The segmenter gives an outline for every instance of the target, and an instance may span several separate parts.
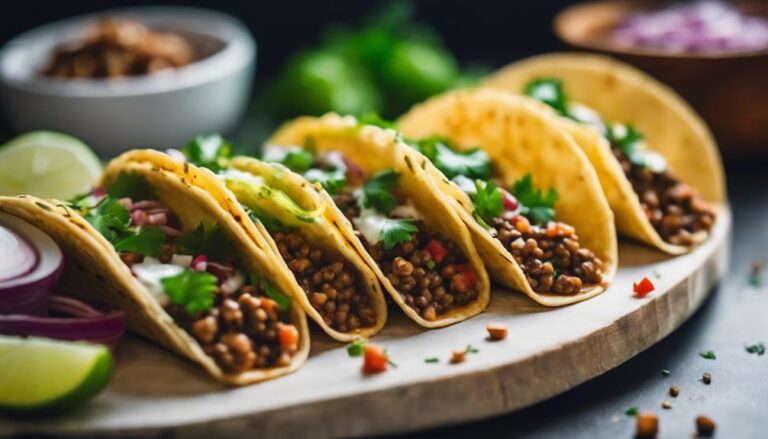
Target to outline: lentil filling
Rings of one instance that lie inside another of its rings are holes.
[[[625,174],[638,196],[647,218],[664,241],[674,245],[689,246],[702,240],[714,225],[716,214],[714,208],[700,197],[696,191],[687,184],[682,182],[667,169],[660,172],[655,172],[647,167],[634,164],[620,146],[612,144],[613,153],[620,163]]]
[[[410,234],[410,240],[396,244],[388,250],[381,241],[371,245],[359,231],[355,232],[389,281],[402,294],[404,302],[427,321],[434,321],[439,316],[452,310],[466,305],[479,297],[479,291],[477,287],[477,277],[459,248],[452,240],[428,233],[422,221],[415,221],[416,232]],[[360,216],[360,207],[358,201],[348,190],[333,196],[334,202],[350,221]]]
[[[358,271],[347,262],[329,260],[320,249],[311,249],[303,237],[296,231],[272,232],[273,238],[281,255],[308,297],[311,304],[320,314],[327,325],[340,332],[353,331],[362,327],[370,327],[376,325],[377,319],[375,311],[370,304],[370,300]]]
[[[122,198],[117,202],[131,212],[131,227],[156,227],[163,231],[165,241],[157,261],[132,251],[120,251],[120,257],[139,278],[136,269],[148,264],[158,265],[165,264],[184,265],[184,270],[210,273],[216,277],[216,286],[213,292],[213,305],[207,309],[191,312],[185,307],[170,301],[160,301],[166,310],[180,326],[189,332],[201,345],[204,351],[227,373],[238,373],[258,368],[269,368],[289,365],[298,348],[299,333],[296,327],[289,323],[288,311],[280,309],[276,301],[269,297],[268,284],[253,281],[251,276],[243,276],[239,269],[241,261],[221,262],[208,260],[205,255],[184,255],[177,252],[177,240],[182,234],[179,221],[167,208],[157,201],[133,201],[129,198]]]

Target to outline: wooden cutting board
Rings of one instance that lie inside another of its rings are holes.
[[[484,314],[459,324],[439,330],[424,330],[393,311],[386,328],[374,341],[384,346],[398,367],[373,377],[360,374],[361,358],[349,358],[344,347],[315,330],[310,359],[302,369],[290,376],[243,388],[226,388],[215,383],[194,365],[139,338],[127,337],[117,349],[117,367],[109,388],[95,400],[73,412],[57,417],[25,419],[0,417],[0,435],[19,433],[44,433],[78,436],[134,435],[188,438],[197,437],[331,437],[398,432],[477,419],[517,410],[566,391],[617,366],[664,338],[695,312],[727,269],[731,218],[729,209],[723,209],[710,240],[688,255],[673,258],[630,242],[620,242],[620,272],[607,292],[591,300],[563,308],[545,308],[516,293],[498,289],[493,292],[490,306]],[[487,342],[485,326],[490,322],[507,324],[510,336],[502,342]],[[634,298],[631,285],[646,276],[656,285],[656,291],[642,299]],[[451,365],[448,360],[452,351],[466,348],[470,344],[480,352],[468,355],[466,363]],[[439,364],[424,363],[427,357],[439,357]]]

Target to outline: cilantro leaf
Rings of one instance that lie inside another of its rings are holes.
[[[554,206],[559,197],[558,193],[551,187],[546,193],[533,187],[532,178],[532,174],[526,174],[523,178],[515,182],[513,186],[512,193],[518,200],[520,207],[520,213],[536,223],[542,224],[555,219],[555,215]]]
[[[486,221],[489,221],[500,214],[503,209],[503,196],[494,183],[489,181],[475,180],[476,193],[471,196],[474,202],[475,208],[475,213]]]
[[[212,308],[214,301],[214,292],[217,288],[217,278],[212,274],[205,272],[198,272],[187,269],[177,275],[161,279],[161,284],[171,303],[181,306],[189,313],[193,313],[207,310]]]
[[[144,177],[135,173],[127,173],[123,172],[118,175],[114,182],[112,182],[107,190],[107,194],[112,198],[117,199],[128,197],[134,200],[151,200],[156,199],[156,195],[151,187]]]
[[[413,220],[409,219],[389,219],[384,222],[381,231],[381,238],[384,244],[384,247],[388,250],[398,244],[410,241],[412,239],[411,234],[417,232],[418,228],[413,224]]]
[[[364,353],[365,340],[359,339],[354,341],[347,346],[347,352],[350,357],[358,357],[363,355]]]
[[[411,145],[423,154],[449,179],[461,175],[471,179],[481,179],[486,180],[492,177],[492,165],[490,159],[485,151],[479,148],[475,148],[463,151],[459,151],[453,148],[446,140],[438,138],[430,138],[417,141],[410,141]]]
[[[311,166],[314,161],[313,153],[304,149],[296,149],[294,150],[289,150],[285,155],[280,162],[290,169],[298,173],[302,173],[310,169]]]
[[[232,151],[232,147],[223,137],[218,134],[209,134],[195,137],[181,149],[189,162],[195,165],[207,168],[216,174],[221,168],[218,159],[231,157]]]
[[[129,231],[130,218],[130,214],[128,210],[117,202],[117,200],[108,197],[96,206],[90,209],[86,209],[85,218],[95,229],[109,241],[113,243]]]
[[[646,166],[645,154],[638,147],[644,136],[631,125],[626,125],[614,123],[608,126],[606,130],[606,138],[611,144],[620,148],[627,156],[632,164],[643,167]]]
[[[633,407],[629,407],[625,412],[626,415],[629,416],[637,416],[639,412],[639,408],[636,406],[631,406]]]
[[[699,352],[699,355],[703,358],[707,359],[712,360],[716,359],[716,355],[715,355],[714,351],[710,350],[707,350],[709,351]]]
[[[537,78],[527,83],[524,89],[524,94],[548,105],[558,112],[561,116],[571,117],[567,108],[568,102],[563,87],[562,81],[555,78]]]
[[[374,112],[364,114],[358,118],[358,123],[361,125],[372,125],[387,129],[397,129],[397,128],[394,122],[383,119],[379,114]]]
[[[426,363],[437,363],[439,362],[439,358],[435,357],[427,357],[429,358],[425,358],[424,361]]]
[[[311,182],[319,182],[327,192],[332,195],[336,193],[348,183],[344,172],[340,170],[327,171],[315,168],[314,168],[304,172],[304,177]]]
[[[268,297],[276,302],[279,309],[284,310],[289,310],[291,303],[291,298],[281,292],[269,282],[265,280],[261,280],[261,287],[265,293]]]
[[[397,170],[389,169],[377,173],[368,181],[363,186],[363,206],[367,208],[372,208],[386,215],[388,215],[397,205],[397,199],[392,192],[397,186],[400,174]]]
[[[178,251],[185,254],[196,255],[202,254],[211,260],[220,261],[230,261],[234,259],[235,255],[234,243],[228,234],[223,230],[219,224],[211,223],[200,223],[195,230],[183,234],[176,239],[175,243]]]
[[[141,254],[146,256],[159,257],[162,246],[165,240],[165,234],[159,229],[155,227],[140,227],[136,234],[131,234],[120,239],[113,244],[116,252],[127,251]]]
[[[661,372],[662,376],[666,376],[665,377],[670,375],[670,371],[667,369],[662,369]]]
[[[763,343],[756,343],[756,344],[745,346],[745,350],[749,353],[752,354],[756,354],[760,356],[764,355],[766,351],[765,347]]]

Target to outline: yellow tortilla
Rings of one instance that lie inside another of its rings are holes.
[[[311,184],[282,165],[262,162],[253,158],[239,157],[222,164],[227,168],[263,177],[269,187],[283,192],[305,210],[317,213],[313,222],[296,222],[297,230],[312,248],[318,248],[334,260],[345,261],[356,269],[365,288],[361,293],[369,295],[370,303],[377,316],[376,325],[345,332],[337,331],[325,323],[321,315],[312,305],[281,256],[271,235],[261,222],[252,220],[243,208],[235,195],[220,178],[209,170],[175,160],[166,154],[155,150],[134,150],[123,154],[115,160],[124,163],[146,163],[164,171],[173,173],[186,182],[209,193],[232,217],[259,248],[270,254],[274,261],[286,271],[292,281],[285,289],[310,317],[329,335],[339,341],[346,342],[361,338],[369,338],[378,333],[384,327],[387,317],[386,301],[375,274],[350,245],[343,234],[322,213],[328,209],[327,205]],[[276,208],[254,196],[250,200],[268,208]],[[281,212],[273,212],[273,216],[278,217]]]
[[[567,95],[572,102],[583,104],[597,111],[605,120],[631,124],[644,134],[649,149],[659,152],[666,160],[671,171],[698,191],[705,200],[716,205],[726,202],[725,180],[723,168],[713,137],[705,124],[689,105],[672,90],[639,70],[607,57],[595,55],[563,53],[537,56],[510,65],[491,75],[484,81],[484,85],[520,94],[531,79],[546,77],[561,79]],[[558,117],[564,127],[583,149],[598,172],[603,189],[615,214],[618,230],[624,235],[654,246],[670,254],[679,254],[689,251],[690,247],[670,244],[662,240],[645,216],[638,197],[612,153],[608,144],[596,130]]]
[[[574,226],[583,246],[592,250],[603,262],[603,284],[572,295],[535,292],[530,286],[522,270],[509,252],[472,217],[474,206],[471,199],[435,167],[428,165],[426,170],[452,202],[455,208],[471,231],[476,245],[492,276],[506,286],[525,293],[538,303],[549,306],[565,305],[590,298],[604,291],[615,273],[617,265],[617,244],[612,212],[602,192],[595,172],[584,154],[567,133],[560,129],[551,116],[525,98],[489,89],[450,91],[416,106],[398,120],[398,127],[407,138],[418,139],[438,136],[448,138],[459,150],[480,147],[489,155],[503,185],[508,187],[526,174],[532,174],[535,187],[554,188],[561,195],[555,206],[557,219]]]
[[[109,242],[86,221],[61,201],[40,199],[30,196],[0,197],[0,210],[20,218],[36,226],[53,238],[63,248],[66,264],[60,283],[62,291],[93,301],[110,303],[126,312],[129,328],[145,337],[198,363],[214,378],[229,385],[246,385],[288,374],[298,369],[306,360],[309,350],[309,334],[305,315],[299,307],[291,305],[290,316],[300,335],[299,349],[288,366],[253,370],[236,374],[225,373],[186,330],[175,324],[173,319],[130,271]],[[259,273],[281,290],[290,282],[282,267],[273,263],[272,255],[254,246],[234,220],[204,191],[184,183],[175,174],[157,169],[148,164],[111,162],[106,171],[104,181],[107,185],[121,172],[137,173],[145,178],[161,201],[181,220],[184,232],[193,229],[202,221],[216,222],[229,233],[246,269]]]
[[[402,296],[392,285],[355,235],[352,225],[335,205],[328,194],[318,188],[319,194],[329,207],[326,211],[328,221],[337,226],[345,235],[353,247],[373,270],[393,300],[412,320],[425,327],[432,328],[446,326],[466,319],[483,311],[488,304],[490,287],[488,276],[467,229],[463,225],[461,219],[446,201],[438,186],[422,168],[424,158],[402,142],[396,131],[368,125],[360,125],[354,117],[329,114],[322,117],[301,117],[284,125],[267,141],[267,145],[284,146],[303,146],[310,140],[316,151],[338,150],[369,174],[388,169],[395,169],[400,172],[399,189],[408,196],[423,216],[426,227],[452,239],[463,252],[478,278],[478,299],[461,308],[457,308],[439,316],[435,321],[427,321],[405,303]]]

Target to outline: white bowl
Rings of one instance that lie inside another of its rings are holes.
[[[244,25],[233,17],[215,11],[184,7],[139,7],[105,11],[48,24],[24,33],[10,41],[0,52],[0,72],[1,98],[6,117],[16,131],[43,129],[61,131],[78,137],[94,148],[101,157],[110,157],[130,148],[145,147],[165,148],[182,146],[185,141],[200,133],[227,132],[239,121],[247,105],[255,66],[256,50],[255,43]],[[153,74],[119,79],[62,79],[45,77],[39,74],[59,43],[79,40],[84,29],[104,16],[119,16],[133,19],[157,29],[178,32],[189,38],[194,45],[211,55],[184,67]]]

